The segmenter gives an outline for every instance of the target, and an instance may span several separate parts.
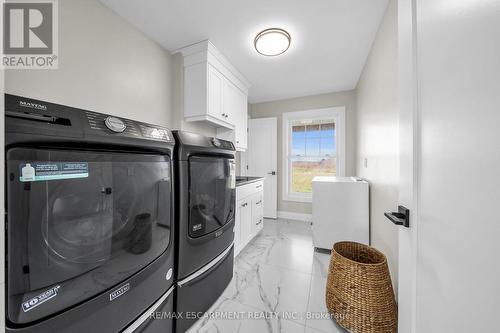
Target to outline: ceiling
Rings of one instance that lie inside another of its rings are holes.
[[[170,0],[100,0],[106,5],[135,25],[141,31],[171,52],[188,45],[207,39],[211,41],[252,84],[249,94],[249,102],[254,103],[338,91],[350,90],[355,88],[389,0]],[[268,27],[279,27],[287,30],[292,36],[291,48],[283,55],[276,57],[265,57],[258,54],[253,47],[253,39],[258,32]]]

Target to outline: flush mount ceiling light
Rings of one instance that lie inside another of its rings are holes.
[[[254,46],[257,52],[265,56],[276,56],[284,53],[289,47],[291,42],[291,38],[290,34],[286,31],[282,29],[276,28],[269,28],[258,33],[254,41]]]

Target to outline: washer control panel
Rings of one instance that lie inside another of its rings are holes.
[[[120,119],[112,116],[108,116],[105,120],[104,122],[106,127],[110,130],[117,133],[121,133],[125,131],[126,127],[127,127],[124,122]]]
[[[154,140],[159,141],[169,142],[173,140],[168,129],[157,126],[139,122],[128,119],[120,118],[114,116],[110,116],[90,111],[86,111],[86,117],[91,130],[97,131],[103,134],[124,136],[128,137]]]

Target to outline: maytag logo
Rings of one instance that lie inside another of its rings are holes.
[[[117,298],[121,296],[125,293],[130,290],[130,285],[131,284],[127,283],[114,291],[110,293],[110,301],[112,301]]]
[[[41,294],[34,297],[25,302],[22,303],[22,308],[24,312],[27,312],[31,310],[49,300],[57,296],[60,286],[58,285],[48,290],[47,290]]]
[[[47,107],[48,106],[35,103],[23,101],[19,101],[19,105],[22,107],[30,108],[40,110],[47,110]]]

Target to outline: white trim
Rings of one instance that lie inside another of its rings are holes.
[[[346,110],[345,106],[325,108],[283,113],[282,118],[282,166],[283,173],[282,182],[282,192],[284,201],[306,202],[312,202],[312,193],[306,193],[302,194],[294,193],[290,193],[289,189],[290,183],[290,177],[288,165],[288,156],[290,148],[289,127],[290,120],[303,119],[320,119],[331,118],[335,119],[336,129],[336,158],[337,176],[341,177],[345,176],[345,166],[346,160],[345,156],[346,136]]]
[[[210,262],[194,273],[187,277],[182,280],[178,281],[177,284],[180,287],[192,280],[198,277],[209,270],[225,257],[233,247],[234,246],[234,242],[220,254]]]
[[[173,291],[175,287],[175,285],[173,285],[163,296],[148,309],[135,321],[124,330],[123,333],[131,333],[133,332],[141,325],[147,320],[148,320],[151,316],[166,299],[170,296]]]
[[[278,211],[277,214],[278,214],[278,218],[283,219],[287,219],[300,221],[307,222],[312,222],[312,214],[308,214],[292,212],[284,211]]]

